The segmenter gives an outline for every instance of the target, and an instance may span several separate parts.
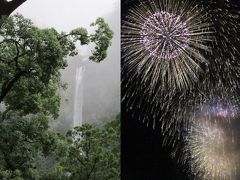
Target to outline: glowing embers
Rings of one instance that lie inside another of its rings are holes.
[[[188,132],[184,139],[185,143],[184,154],[184,162],[188,163],[191,173],[194,177],[194,179],[213,180],[226,180],[230,179],[235,180],[237,179],[237,175],[239,168],[239,159],[238,144],[237,140],[238,134],[233,124],[238,121],[234,108],[231,107],[229,108],[217,105],[218,106],[211,106],[205,107],[193,118],[189,127]]]
[[[189,45],[188,46],[189,40],[189,31],[186,23],[181,21],[181,17],[180,16],[169,13],[167,12],[161,11],[155,13],[149,17],[147,18],[142,27],[140,32],[141,40],[145,47],[150,53],[152,55],[158,58],[165,59],[173,59],[177,57],[183,53]]]
[[[225,120],[231,120],[231,119],[236,117],[237,115],[238,108],[233,106],[227,107],[229,106],[225,106],[221,104],[215,104],[217,105],[205,106],[203,107],[201,111],[201,114],[211,119],[220,118],[225,118]]]

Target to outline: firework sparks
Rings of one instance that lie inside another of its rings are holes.
[[[156,119],[160,121],[161,130],[165,137],[164,145],[173,145],[173,157],[177,152],[178,141],[183,139],[185,143],[182,162],[188,165],[188,173],[193,175],[195,179],[216,180],[239,179],[240,162],[239,144],[236,140],[240,138],[239,130],[240,125],[239,118],[239,88],[236,95],[236,87],[239,87],[240,68],[239,57],[240,53],[238,49],[239,43],[239,23],[240,11],[229,1],[222,1],[222,6],[215,1],[198,1],[198,5],[187,0],[148,0],[131,9],[122,26],[122,62],[123,81],[126,89],[123,100],[127,102],[127,108],[132,109],[133,106],[142,110],[139,114],[140,118],[155,127]],[[188,132],[182,132],[183,128]]]
[[[239,20],[240,16],[239,5],[239,1],[223,0],[219,3],[221,1],[212,0],[214,1],[204,1],[201,3],[205,5],[205,10],[209,12],[209,17],[210,15],[215,28],[215,41],[213,47],[213,57],[208,57],[215,60],[214,61],[215,64],[213,64],[207,67],[211,67],[210,68],[208,76],[211,76],[212,81],[222,81],[226,86],[231,87],[234,85],[239,86],[240,65],[239,60],[240,53],[239,49],[240,35],[239,37],[240,31],[240,25]]]
[[[212,36],[213,32],[211,28],[211,22],[208,17],[206,12],[196,5],[187,1],[187,2],[171,0],[149,0],[151,1],[139,3],[140,5],[130,10],[127,20],[123,22],[122,31],[122,47],[124,54],[123,68],[127,69],[131,74],[141,80],[141,84],[151,84],[148,87],[148,93],[157,89],[157,91],[162,91],[165,87],[168,89],[179,89],[188,88],[193,84],[198,81],[199,73],[203,71],[201,65],[209,63],[204,56],[209,50],[209,42],[213,40]],[[161,87],[157,86],[161,83]]]
[[[141,114],[138,118],[155,127],[157,120],[161,123],[163,133],[173,137],[174,132],[181,132],[180,125],[186,121],[184,118],[190,109],[186,106],[193,106],[204,101],[205,97],[201,97],[201,94],[211,93],[208,89],[221,89],[215,94],[220,94],[224,91],[225,87],[230,89],[239,86],[240,68],[240,64],[238,60],[240,54],[238,49],[239,45],[239,35],[240,27],[238,21],[240,15],[239,8],[230,1],[225,1],[219,5],[216,0],[211,1],[199,0],[201,1],[177,0],[149,0],[140,3],[136,6],[130,9],[122,25],[122,87],[124,88],[123,99],[126,103],[127,110],[142,108]],[[218,88],[222,85],[224,88]]]

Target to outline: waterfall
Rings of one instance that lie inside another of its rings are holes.
[[[75,77],[75,87],[74,104],[73,121],[73,126],[81,126],[82,124],[82,116],[83,98],[83,78],[84,70],[85,70],[84,66],[79,66],[78,68],[77,66]]]

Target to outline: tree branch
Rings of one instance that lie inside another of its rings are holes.
[[[20,49],[19,49],[21,46],[18,41],[17,41],[14,39],[4,39],[4,40],[0,42],[0,45],[4,43],[14,43],[16,48],[17,52],[16,56],[11,60],[6,63],[9,65],[13,62],[15,62],[16,68],[17,70],[21,70],[18,63],[18,59],[26,54],[27,53],[22,52],[24,53],[20,54]],[[5,64],[7,60],[7,59],[2,57],[0,54],[0,61],[4,62]],[[25,48],[25,44],[24,42],[24,46]],[[23,47],[22,49],[24,49]]]
[[[13,61],[14,61],[16,66],[16,70],[21,71],[21,69],[18,62],[19,58],[25,55],[24,51],[21,55],[20,52],[19,48],[20,44],[19,43],[15,41],[15,45],[17,50],[17,54],[14,58]]]
[[[6,164],[7,168],[13,171],[15,170],[15,166],[14,165],[11,161],[9,157],[9,153],[7,153],[5,152],[3,147],[1,143],[0,145],[0,149],[4,157],[4,160]]]
[[[15,74],[15,76],[11,79],[13,80],[11,80],[7,82],[7,81],[3,84],[0,96],[0,104],[6,96],[13,87],[16,82],[24,75],[28,73],[28,71],[21,71]]]
[[[2,116],[0,122],[3,122],[6,118],[7,115],[10,110],[10,108],[7,108],[2,114]]]
[[[90,179],[91,175],[95,168],[97,162],[97,158],[95,158],[94,161],[94,163],[90,171],[87,175],[87,180]]]
[[[86,165],[77,155],[77,159],[85,168],[86,166]]]

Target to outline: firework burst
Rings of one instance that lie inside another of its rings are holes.
[[[195,4],[188,1],[166,0],[152,0],[145,2],[141,2],[140,5],[130,10],[125,22],[123,22],[122,31],[123,68],[128,74],[130,73],[132,78],[136,77],[136,78],[140,79],[140,86],[147,86],[147,94],[154,92],[158,93],[164,89],[172,90],[190,88],[199,78],[199,73],[204,72],[203,68],[208,62],[204,55],[210,52],[209,43],[214,40],[212,36],[213,30],[210,21],[206,12]]]
[[[239,7],[235,7],[232,1],[222,1],[220,6],[217,0],[209,1],[202,0],[196,3],[185,0],[149,0],[140,3],[130,10],[122,26],[122,74],[124,87],[123,101],[128,109],[135,115],[132,109],[137,109],[137,117],[156,127],[155,121],[159,121],[158,125],[165,137],[164,145],[168,144],[172,146],[174,156],[181,151],[182,155],[179,162],[186,164],[188,173],[195,179],[212,180],[235,180],[240,179],[240,155],[239,151],[240,145],[237,140],[240,138],[239,89],[240,69],[240,58],[239,43],[240,26],[239,22],[240,14]],[[182,147],[181,140],[183,141],[184,147]]]
[[[191,131],[191,135],[187,138],[187,150],[185,151],[190,151],[190,170],[192,175],[197,179],[219,180],[228,179],[236,179],[236,173],[237,165],[239,157],[236,158],[236,154],[234,150],[234,145],[230,139],[228,139],[232,137],[227,137],[225,130],[219,127],[215,124],[212,124],[208,122],[201,122],[201,123],[193,126]]]
[[[189,46],[189,30],[186,23],[181,21],[181,17],[164,11],[160,11],[155,13],[147,18],[144,23],[141,29],[140,34],[141,42],[149,53],[149,54],[158,59],[167,60],[175,59],[179,57]]]
[[[205,97],[203,94],[210,93],[208,89],[220,89],[217,94],[221,94],[221,90],[226,91],[221,86],[230,89],[239,85],[240,69],[240,53],[238,49],[239,45],[240,24],[238,22],[240,15],[239,7],[231,1],[223,1],[219,4],[217,0],[209,1],[200,0],[195,2],[186,0],[151,0],[142,2],[131,9],[123,22],[122,29],[122,74],[123,102],[125,102],[127,110],[136,109],[142,109],[138,118],[155,127],[156,121],[160,121],[162,131],[168,136],[173,136],[174,132],[179,132],[182,123],[185,123],[185,117],[189,110],[188,106],[194,106],[205,101]]]
[[[193,112],[189,121],[188,126],[186,126],[186,133],[184,137],[183,159],[181,159],[181,162],[187,164],[189,168],[188,170],[194,179],[211,180],[236,180],[239,175],[239,163],[240,157],[239,148],[239,144],[236,139],[239,139],[239,133],[237,129],[239,128],[239,109],[237,103],[239,102],[230,100],[215,98],[200,106],[198,108],[195,112]]]

